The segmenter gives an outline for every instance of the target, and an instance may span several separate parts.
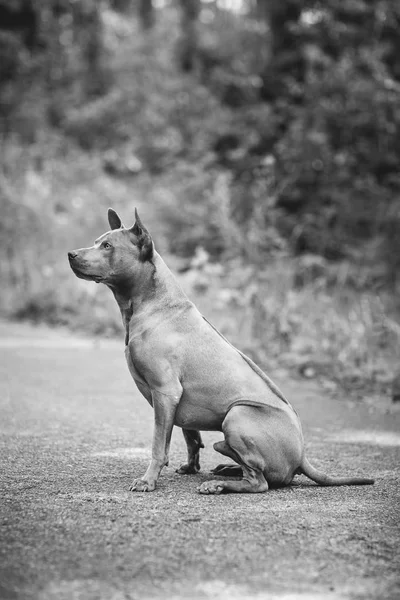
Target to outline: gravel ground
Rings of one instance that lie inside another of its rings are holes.
[[[383,600],[400,597],[399,531],[400,409],[378,398],[368,402],[356,402],[329,396],[315,384],[286,380],[282,373],[272,374],[295,406],[303,422],[310,461],[332,474],[355,474],[376,477],[376,485],[363,487],[321,488],[300,477],[298,486],[257,495],[200,496],[196,489],[220,459],[211,446],[222,434],[206,433],[200,475],[179,477],[174,471],[185,458],[185,446],[179,429],[173,435],[170,466],[164,471],[156,491],[150,494],[129,493],[131,477],[142,474],[148,461],[152,432],[152,412],[131,381],[123,356],[123,343],[95,341],[48,329],[0,323],[0,599],[80,599],[84,600],[161,599],[317,599],[366,598]]]

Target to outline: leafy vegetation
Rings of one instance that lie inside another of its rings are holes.
[[[69,0],[0,0],[0,127],[3,151],[0,162],[1,242],[2,313],[110,334],[120,330],[119,315],[107,290],[84,283],[71,276],[65,257],[66,250],[83,245],[105,228],[105,208],[111,204],[128,219],[136,205],[154,233],[157,245],[180,271],[185,286],[197,295],[211,319],[214,314],[230,337],[265,364],[276,359],[305,375],[320,374],[355,390],[368,383],[371,390],[387,390],[399,359],[398,293],[400,209],[399,141],[400,107],[400,8],[396,0],[303,0],[264,0],[233,3],[238,10],[226,10],[224,2],[145,2],[115,1]]]

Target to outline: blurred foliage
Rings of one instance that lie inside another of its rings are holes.
[[[270,291],[272,307],[265,319],[280,307],[303,313],[322,277],[325,288],[322,305],[334,289],[387,294],[390,312],[398,303],[400,256],[400,35],[400,3],[396,0],[247,0],[239,1],[162,0],[0,0],[0,132],[3,152],[0,161],[1,247],[7,259],[0,269],[7,291],[2,300],[1,310],[67,324],[93,320],[95,330],[102,320],[110,333],[118,328],[118,315],[108,317],[109,303],[101,292],[96,310],[90,311],[94,296],[75,280],[67,285],[68,272],[58,251],[88,241],[83,232],[97,234],[104,228],[103,209],[112,204],[132,214],[135,201],[158,234],[158,246],[189,263],[204,250],[210,262],[228,261],[236,275],[250,264],[257,289],[263,290],[262,280],[270,265],[280,261],[298,305]],[[328,354],[330,359],[351,333],[351,326],[342,325],[343,337],[333,339]],[[344,311],[336,305],[346,324],[351,324],[350,311]],[[249,301],[251,320],[262,313]],[[287,335],[277,330],[267,335],[282,340]],[[367,320],[360,344],[369,337]],[[325,335],[318,325],[314,339]],[[41,265],[36,259],[35,249],[42,255]],[[24,234],[23,249],[19,243],[21,230]]]
[[[168,181],[178,199],[177,206],[186,203],[188,224],[196,211],[203,220],[202,210],[188,208],[200,201],[209,207],[205,214],[213,214],[211,192],[221,178],[228,182],[223,201],[226,218],[252,235],[250,242],[241,246],[253,261],[258,254],[261,261],[270,249],[271,227],[274,231],[272,246],[321,255],[331,260],[382,260],[388,280],[396,280],[400,253],[392,251],[398,240],[399,159],[400,85],[400,4],[395,0],[284,0],[262,0],[237,3],[239,13],[223,9],[224,2],[166,2],[156,11],[151,0],[99,2],[92,0],[0,0],[3,22],[0,37],[3,58],[0,73],[0,126],[6,134],[17,132],[26,143],[34,143],[45,127],[55,127],[86,151],[115,152],[113,164],[105,157],[110,173],[133,173],[118,161],[137,162],[135,172],[145,171]],[[203,229],[203,243],[216,258],[227,249],[227,241],[212,223]],[[180,226],[174,235],[176,252],[190,255],[200,239],[190,239]],[[191,181],[186,182],[178,183],[182,169],[190,173]],[[171,229],[177,225],[176,219],[171,217]]]

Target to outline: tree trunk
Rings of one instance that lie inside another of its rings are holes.
[[[182,70],[186,72],[193,70],[198,44],[198,39],[197,22],[200,9],[200,4],[199,0],[180,0],[182,12],[181,25],[180,61]]]
[[[152,0],[139,0],[139,15],[142,26],[145,31],[151,29],[154,24],[154,9]]]
[[[262,74],[263,86],[261,92],[263,100],[272,101],[282,95],[287,95],[288,90],[284,89],[285,76],[289,76],[301,83],[304,81],[304,73],[305,65],[300,41],[293,25],[297,23],[301,15],[302,3],[297,0],[258,0],[259,13],[264,15],[268,23],[270,32],[270,56]]]

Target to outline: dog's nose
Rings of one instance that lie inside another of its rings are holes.
[[[69,260],[72,260],[77,257],[77,253],[74,251],[70,251],[69,253],[68,251],[68,256]]]

